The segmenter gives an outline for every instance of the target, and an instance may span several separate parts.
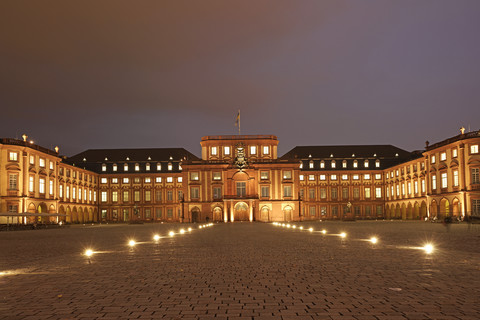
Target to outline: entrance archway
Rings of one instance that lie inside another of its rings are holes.
[[[450,213],[450,204],[448,200],[444,198],[440,201],[440,212],[439,219],[443,219],[443,218],[451,216]]]
[[[200,209],[197,207],[195,207],[191,210],[192,222],[199,222],[200,216]]]
[[[456,197],[453,201],[452,206],[452,216],[457,219],[461,218],[460,202],[459,201]]]
[[[430,205],[430,219],[438,219],[438,209],[437,202],[434,200],[433,199]]]
[[[47,205],[43,202],[39,204],[37,208],[37,213],[47,214],[48,212]],[[39,216],[38,219],[38,221],[44,223],[48,222],[49,217],[45,216]]]
[[[248,206],[247,204],[243,202],[240,202],[236,204],[234,208],[234,221],[249,221],[249,217]]]
[[[421,215],[420,212],[420,208],[418,204],[418,202],[415,202],[414,206],[413,215],[413,219],[417,219],[416,220],[420,219]]]
[[[293,210],[292,207],[288,206],[287,206],[283,208],[284,216],[284,221],[289,222],[290,220],[291,222],[293,218],[292,215]]]
[[[217,222],[223,221],[223,212],[222,208],[217,206],[213,210],[213,219],[216,223]]]
[[[409,202],[407,207],[406,214],[406,219],[408,220],[412,220],[413,218],[413,210],[411,202],[410,204]]]
[[[427,206],[425,201],[422,201],[420,208],[420,215],[421,219],[425,219],[426,216],[427,218]]]
[[[263,206],[265,207],[262,207],[261,212],[261,221],[268,222],[271,220],[269,218],[270,214],[270,210],[267,206]]]

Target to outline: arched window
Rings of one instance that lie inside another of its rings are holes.
[[[354,160],[353,165],[354,168],[357,168],[358,166],[358,161],[356,160]]]
[[[107,165],[106,164],[102,164],[102,170],[104,173],[107,169]]]
[[[150,163],[146,163],[146,171],[150,171]]]
[[[347,162],[348,161],[344,160],[342,162],[342,168],[347,168]]]
[[[336,164],[335,160],[332,160],[331,163],[331,168],[336,168]]]
[[[309,168],[312,169],[314,168],[314,164],[313,160],[310,160],[309,164]]]
[[[140,169],[140,167],[138,163],[135,163],[135,171],[139,171]]]
[[[117,171],[117,164],[113,164],[113,171]]]
[[[364,167],[367,168],[369,167],[369,162],[370,161],[366,160],[364,162]]]
[[[157,169],[157,171],[161,171],[161,163],[157,163],[156,167]]]
[[[322,160],[320,163],[320,168],[323,168],[321,169],[325,168],[325,162]]]
[[[126,162],[124,165],[124,170],[125,172],[128,171],[128,165]]]

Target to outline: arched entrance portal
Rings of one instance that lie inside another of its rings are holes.
[[[268,207],[267,206],[263,206],[265,207],[262,207],[261,212],[261,221],[268,222],[270,221],[269,217],[270,213],[270,211]]]
[[[199,222],[200,216],[200,209],[197,207],[195,207],[191,210],[192,222]]]
[[[293,217],[292,218],[292,213],[293,209],[289,206],[285,206],[283,211],[284,213],[284,221],[288,222],[291,221],[292,221]]]
[[[234,208],[234,221],[249,221],[248,205],[247,204],[243,202],[240,202],[236,204]]]
[[[213,210],[213,219],[215,222],[219,222],[223,221],[223,212],[222,208],[221,208],[217,206]]]
[[[448,200],[444,198],[440,202],[440,214],[439,219],[442,219],[446,217],[450,217],[450,205]]]
[[[42,202],[42,204],[41,202],[37,208],[37,213],[46,214],[48,213],[47,205],[46,204]],[[39,216],[38,219],[39,222],[46,223],[48,222],[48,217],[46,216]]]

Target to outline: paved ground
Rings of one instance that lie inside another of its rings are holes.
[[[207,228],[184,224],[78,226],[67,229],[0,232],[0,319],[251,319],[480,319],[480,225],[453,224],[448,228],[440,224],[420,222],[333,222],[297,223],[296,229],[258,223],[220,224]],[[436,249],[430,256],[418,248],[427,242],[435,243]],[[168,238],[168,231],[193,227],[192,232]],[[82,253],[87,248],[92,248],[97,252],[89,259]],[[139,242],[133,249],[126,245],[131,237]],[[376,235],[380,240],[376,245],[364,240]],[[157,231],[163,238],[156,243],[151,238]],[[335,234],[347,232],[345,241]],[[324,228],[328,231],[327,236],[318,231]],[[304,230],[313,226],[314,232]]]

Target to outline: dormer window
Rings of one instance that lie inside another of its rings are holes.
[[[367,160],[364,161],[364,166],[365,168],[369,168],[369,161]]]
[[[128,165],[126,162],[124,165],[124,171],[127,172],[128,170]]]
[[[309,163],[309,168],[312,169],[314,168],[314,163],[312,159]]]
[[[182,167],[180,163],[179,162],[178,168],[181,172],[182,168]]]
[[[303,169],[303,163],[304,162],[300,161],[299,166],[300,169]]]
[[[146,163],[146,171],[150,171],[150,167],[151,169],[150,164],[150,163]]]
[[[106,164],[102,164],[102,172],[105,172],[107,169],[107,165]]]
[[[380,168],[380,160],[376,160],[375,163],[376,168]]]
[[[342,168],[347,168],[347,162],[348,161],[344,160],[342,162]]]
[[[135,166],[135,171],[137,171],[137,173],[140,169],[140,167],[138,163],[136,163]]]
[[[115,164],[113,164],[113,171],[115,171],[116,173],[117,169],[117,165]]]
[[[354,168],[357,168],[358,166],[358,161],[356,160],[354,160],[353,165]]]
[[[173,170],[173,166],[172,163],[168,163],[168,168],[167,166],[168,171],[172,171]]]
[[[325,168],[325,162],[322,160],[320,163],[320,168],[323,168],[321,169]]]
[[[335,160],[332,160],[331,163],[331,168],[336,168],[336,164]]]
[[[161,163],[157,163],[156,167],[157,169],[157,171],[161,171]]]

